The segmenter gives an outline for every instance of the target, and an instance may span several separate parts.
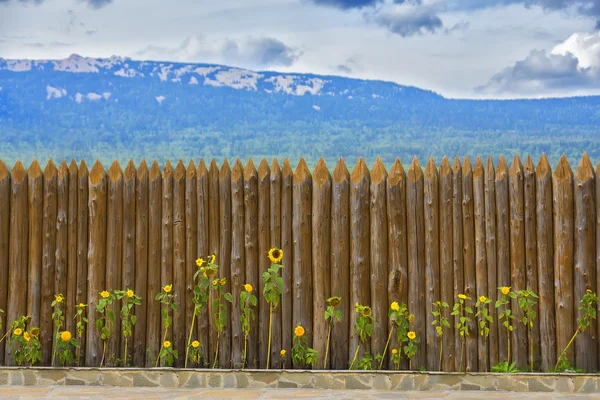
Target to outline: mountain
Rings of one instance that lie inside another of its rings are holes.
[[[63,60],[0,60],[0,159],[13,164],[18,158],[28,162],[33,158],[98,158],[102,161],[153,158],[163,161],[168,158],[289,157],[294,162],[303,155],[312,164],[322,155],[331,164],[341,155],[353,161],[362,155],[371,161],[377,156],[389,163],[399,156],[406,162],[416,154],[424,163],[426,158],[458,155],[531,153],[535,156],[544,151],[555,161],[563,151],[575,161],[587,150],[593,159],[600,159],[600,96],[535,100],[464,100],[448,99],[430,91],[387,82],[293,73],[259,72],[220,65],[141,61],[118,57],[99,59],[73,55]]]

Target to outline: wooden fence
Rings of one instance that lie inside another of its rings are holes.
[[[43,365],[49,365],[52,349],[51,303],[56,292],[66,295],[66,329],[75,332],[75,304],[86,303],[90,325],[83,343],[86,366],[99,365],[102,349],[94,310],[99,291],[133,287],[144,303],[136,308],[137,322],[130,348],[133,366],[152,366],[159,350],[162,330],[159,303],[153,299],[165,284],[174,284],[175,301],[180,305],[168,334],[180,356],[176,364],[181,367],[193,308],[191,300],[196,257],[214,253],[235,300],[245,282],[262,291],[261,275],[270,265],[266,252],[271,247],[282,247],[285,289],[274,319],[271,367],[281,366],[280,349],[286,349],[285,363],[289,368],[294,326],[303,324],[310,342],[323,356],[328,331],[323,315],[328,296],[342,296],[343,321],[334,325],[328,366],[333,369],[346,369],[359,339],[353,329],[355,302],[372,306],[376,323],[369,349],[372,355],[383,352],[389,330],[387,312],[391,301],[406,303],[415,315],[414,328],[420,341],[412,367],[438,370],[439,341],[432,323],[432,303],[440,299],[452,305],[459,293],[496,299],[499,285],[520,289],[531,288],[539,294],[538,318],[530,335],[520,322],[512,333],[512,359],[525,368],[528,362],[528,345],[532,345],[537,369],[550,370],[577,327],[579,301],[587,289],[600,290],[600,169],[596,175],[586,154],[574,174],[564,156],[553,173],[544,155],[535,168],[529,156],[524,166],[517,155],[509,167],[503,157],[497,164],[477,158],[473,168],[470,159],[443,160],[439,167],[430,159],[424,170],[415,158],[407,171],[398,159],[387,170],[379,159],[370,172],[362,158],[350,174],[342,158],[331,175],[322,159],[312,174],[303,159],[293,171],[289,161],[261,161],[257,171],[253,162],[217,165],[215,161],[163,166],[129,163],[124,172],[116,161],[107,172],[98,161],[89,172],[85,162],[55,165],[50,159],[43,171],[36,160],[26,171],[20,161],[10,171],[0,160],[0,307],[6,311],[2,326],[27,313],[41,330]],[[494,323],[487,343],[477,336],[474,322],[467,343],[466,369],[483,370],[507,358],[506,330],[497,323],[495,308],[491,307]],[[261,297],[248,346],[249,367],[265,368],[267,354],[268,306]],[[240,364],[243,337],[237,309],[228,307],[226,332],[221,336],[220,365],[226,367]],[[596,321],[587,333],[579,336],[568,357],[573,364],[590,372],[600,368]],[[208,362],[212,364],[217,337],[209,308],[201,313],[195,335]],[[443,371],[460,369],[460,339],[452,328],[443,335]],[[123,346],[118,327],[108,349],[108,366],[121,357]],[[0,363],[15,364],[9,344],[0,346]],[[513,301],[512,306],[518,318],[523,317]],[[453,321],[448,308],[444,315]]]

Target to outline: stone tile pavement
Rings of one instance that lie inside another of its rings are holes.
[[[15,399],[88,399],[92,400],[111,399],[153,400],[158,399],[192,399],[205,400],[238,399],[276,400],[293,399],[372,400],[380,399],[401,400],[416,400],[420,399],[429,400],[437,399],[450,400],[473,400],[478,399],[497,400],[600,400],[600,394],[523,393],[509,392],[453,391],[391,391],[357,390],[280,389],[276,388],[256,389],[194,389],[148,388],[100,387],[80,386],[53,386],[49,387],[13,386],[0,386],[0,399],[10,400]]]

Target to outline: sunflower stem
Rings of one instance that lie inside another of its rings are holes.
[[[216,347],[215,355],[213,364],[212,368],[215,369],[218,361],[219,349],[220,340],[220,336],[221,332],[219,331],[218,331]]]
[[[380,361],[379,367],[380,371],[382,368],[383,362],[385,358],[388,347],[389,344],[394,330],[394,326],[392,324],[392,328],[390,331],[384,350],[382,357]]]
[[[271,345],[272,337],[272,323],[273,305],[274,304],[270,303],[269,320],[269,330],[268,345],[268,349],[267,360],[266,369],[268,370],[270,366]]]
[[[324,360],[324,365],[323,369],[326,369],[327,367],[328,353],[330,341],[331,328],[332,322],[330,322],[328,326],[328,331],[327,338],[325,355]]]
[[[124,353],[123,366],[126,367],[127,367],[127,353],[128,341],[128,337],[125,337]]]
[[[197,309],[198,305],[195,305],[189,333],[188,338],[188,340],[186,350],[186,355],[185,359],[184,368],[187,368],[188,358],[190,345],[192,337]]]
[[[355,362],[358,355],[359,350],[360,348],[360,344],[358,344],[358,345],[355,352],[352,362],[350,366],[350,370],[352,370]]]
[[[242,365],[242,369],[244,369],[246,364],[247,352],[247,334],[245,334],[244,337],[244,347]]]

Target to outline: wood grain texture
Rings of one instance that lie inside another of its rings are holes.
[[[283,361],[286,366],[291,366],[292,330],[293,332],[293,309],[292,305],[293,301],[293,171],[289,161],[286,157],[283,164],[282,170],[281,209],[282,214],[281,225],[281,248],[284,252],[282,276],[284,283],[284,290],[280,303],[282,318],[282,348],[287,350]]]
[[[267,162],[264,158],[259,165],[257,178],[258,198],[258,280],[260,293],[264,292],[263,273],[267,271],[271,264],[268,255],[271,241],[270,234],[270,169]],[[260,368],[267,368],[268,341],[269,323],[269,305],[263,296],[258,296],[259,302],[258,312],[259,330],[259,364]]]
[[[10,216],[9,261],[10,269],[8,275],[8,301],[6,313],[8,324],[16,320],[27,312],[27,295],[28,289],[23,287],[28,277],[28,252],[26,248],[29,236],[28,212],[29,208],[28,199],[28,176],[21,162],[17,161],[11,172]],[[5,346],[5,364],[10,366],[15,365],[14,353],[7,340]]]
[[[510,270],[512,291],[526,290],[525,244],[525,226],[524,177],[523,166],[517,154],[514,158],[509,171],[509,191],[510,213]],[[522,310],[518,305],[517,299],[513,299],[511,303],[511,309],[516,318],[513,324],[514,328],[511,336],[512,360],[517,362],[517,365],[525,366],[529,364],[527,334],[527,328],[521,322],[523,318],[524,314]]]
[[[539,306],[540,312],[538,316],[540,329],[541,365],[542,370],[554,369],[557,359],[557,351],[563,351],[556,348],[556,330],[554,284],[554,261],[553,214],[552,171],[545,154],[543,153],[536,168],[536,212],[537,234],[537,262],[539,285],[538,284]]]
[[[202,158],[198,165],[196,178],[197,188],[197,228],[198,232],[197,241],[197,247],[198,257],[206,258],[209,254],[208,219],[208,201],[209,197],[208,190],[208,171]],[[209,323],[208,306],[204,306],[201,311],[198,317],[198,339],[203,356],[201,362],[201,366],[208,365],[208,352],[209,354],[208,340],[210,328]]]
[[[27,171],[28,177],[29,231],[29,247],[24,250],[29,252],[28,288],[27,301],[27,315],[31,316],[31,327],[40,327],[42,271],[42,248],[43,206],[43,174],[40,166],[37,160],[34,160]]]
[[[148,279],[148,256],[149,234],[149,171],[145,160],[142,160],[138,169],[136,176],[135,192],[136,196],[136,215],[135,256],[135,276],[134,291],[142,296],[147,295],[146,291]],[[139,306],[135,306],[135,312],[137,321],[133,334],[133,357],[132,361],[134,366],[142,366],[146,365],[147,358],[146,351],[146,333],[147,317],[147,303],[143,303]],[[150,356],[155,357],[159,354],[155,353]]]
[[[485,195],[484,199],[485,207],[485,240],[487,263],[487,297],[491,300],[489,314],[492,317],[493,321],[497,321],[497,311],[495,304],[498,295],[497,272],[497,254],[496,239],[497,235],[496,220],[495,172],[493,161],[490,155],[487,160],[485,170]],[[499,329],[503,328],[496,322],[490,329],[488,340],[489,352],[489,366],[496,365],[499,361],[499,339],[498,341]]]
[[[557,352],[558,358],[575,331],[575,321],[576,317],[573,293],[574,289],[574,215],[573,174],[567,159],[563,154],[553,176],[553,206],[554,228],[554,274]],[[572,346],[567,353],[566,356],[571,365],[574,365],[575,359],[574,347]]]
[[[464,249],[463,244],[463,211],[462,207],[463,197],[463,183],[462,168],[459,157],[455,157],[452,169],[452,194],[453,198],[452,205],[452,215],[453,219],[452,226],[452,230],[454,285],[454,293],[453,300],[449,305],[451,308],[458,300],[458,294],[464,293],[464,268],[463,253]],[[463,347],[463,343],[459,334],[455,334],[455,338],[456,370],[464,372],[466,367],[466,358],[463,357],[466,351]],[[454,323],[450,319],[450,325],[455,326],[459,322],[458,316],[454,316]]]
[[[331,177],[324,160],[321,158],[318,162],[313,174],[312,211],[312,276],[313,294],[312,298],[313,312],[313,348],[319,352],[320,358],[324,358],[326,346],[328,325],[323,316],[327,306],[327,299],[331,296],[330,267],[330,258],[331,254],[330,247],[331,217]],[[321,369],[323,365],[321,361],[317,365],[317,369]]]
[[[259,276],[258,259],[258,173],[251,158],[249,159],[244,171],[244,225],[245,269],[245,281],[253,286],[256,290],[257,299],[263,296],[260,290],[259,280],[263,279]],[[258,329],[258,318],[259,308],[254,309],[256,318],[251,323],[250,333],[248,338],[247,361],[247,366],[251,368],[258,368],[260,364],[258,348],[259,344],[261,334]]]
[[[231,168],[226,158],[219,173],[219,191],[220,211],[219,215],[220,235],[220,250],[218,256],[219,272],[219,276],[226,279],[226,284],[224,287],[224,293],[231,292],[231,212],[232,208],[231,197]],[[219,358],[219,365],[223,368],[231,368],[231,304],[222,299],[225,303],[226,324],[221,335]]]
[[[587,290],[595,290],[596,280],[596,234],[595,225],[596,213],[594,197],[595,193],[595,177],[594,170],[586,152],[584,154],[574,176],[574,205],[575,209],[574,236],[575,245],[574,256],[574,301],[578,302],[585,295]],[[598,357],[597,328],[596,324],[592,323],[584,335],[579,335],[575,342],[575,357],[576,367],[588,372],[596,371],[598,367]],[[577,320],[583,316],[577,305],[576,316]]]
[[[147,283],[143,293],[136,293],[142,297],[142,306],[146,305],[146,344],[145,367],[154,367],[156,358],[155,356],[159,353],[162,339],[161,324],[161,306],[159,302],[155,300],[155,296],[161,291],[162,275],[161,269],[162,245],[162,240],[161,236],[162,230],[162,195],[163,197],[162,185],[163,177],[158,163],[155,159],[150,169],[148,179],[148,260]],[[141,325],[138,329],[144,329]],[[173,280],[169,280],[170,285]]]
[[[239,293],[244,290],[243,286],[246,282],[245,269],[244,225],[245,221],[244,210],[244,167],[238,158],[232,171],[231,180],[232,215],[231,226],[232,237],[231,276],[232,298],[233,298],[231,323],[232,325],[232,359],[234,368],[242,368],[242,353],[244,346],[244,336],[240,316],[240,300]],[[256,295],[257,291],[252,294]]]
[[[476,162],[473,172],[473,190],[474,212],[475,255],[475,267],[476,289],[474,301],[481,295],[488,297],[488,283],[486,241],[486,225],[485,202],[485,173],[481,157],[478,156]],[[473,334],[477,333],[478,341],[478,371],[485,372],[490,370],[489,359],[489,342],[476,330]],[[488,312],[491,310],[488,305]],[[490,307],[495,307],[492,303]]]
[[[56,234],[55,267],[54,294],[62,294],[65,298],[63,311],[65,314],[65,320],[62,329],[71,332],[75,332],[68,327],[74,313],[75,298],[68,299],[68,217],[69,195],[69,170],[66,161],[62,161],[58,170],[56,187],[57,193]]]
[[[420,340],[417,353],[412,360],[412,369],[416,370],[422,367],[426,367],[427,353],[426,330],[426,309],[425,304],[426,300],[425,265],[425,251],[424,247],[425,241],[424,210],[424,181],[423,172],[415,156],[407,175],[407,221],[408,243],[408,276],[409,280],[408,297],[408,306],[410,313],[414,314],[413,329]]]
[[[282,221],[281,208],[281,194],[282,174],[276,159],[274,158],[271,165],[270,182],[270,247],[274,247],[281,248],[282,239],[281,238],[281,225]],[[283,348],[282,341],[282,321],[283,317],[281,303],[274,312],[273,321],[273,340],[271,352],[271,366],[274,368],[281,368],[281,359],[280,352]]]
[[[123,176],[123,196],[122,247],[123,251],[122,262],[122,271],[121,281],[123,289],[130,289],[135,290],[135,271],[136,235],[135,231],[136,227],[136,176],[137,172],[133,160],[129,160]],[[133,343],[128,344],[127,364],[131,364],[133,355]],[[124,341],[122,339],[119,354],[124,358]],[[148,308],[150,301],[145,293],[142,300]]]
[[[309,169],[302,157],[294,173],[293,180],[293,284],[293,326],[302,325],[306,331],[305,335],[308,345],[312,346],[313,331],[312,308],[313,289],[312,284],[312,245],[311,241],[312,185],[312,179]]]
[[[112,291],[117,290],[122,290],[121,277],[122,279],[122,250],[123,216],[123,173],[119,164],[116,160],[109,169],[108,174],[107,222],[106,267],[106,290]],[[117,300],[114,305],[115,317],[113,336],[109,342],[107,350],[107,366],[114,366],[121,365],[116,362],[116,358],[122,358],[122,354],[120,351],[121,331],[120,316],[119,311],[121,304]]]
[[[600,161],[596,167],[595,182],[595,189],[596,211],[596,282],[596,293],[600,293]],[[600,320],[597,320],[597,332],[600,332]],[[541,343],[543,347],[544,341],[545,337],[541,336]],[[600,363],[600,353],[598,356]],[[541,278],[540,283],[541,285]],[[599,349],[600,351],[600,344]]]
[[[88,304],[88,291],[87,287],[88,281],[88,259],[89,213],[89,207],[88,203],[89,197],[89,172],[86,164],[83,159],[80,163],[78,174],[77,191],[77,254],[76,279],[77,283],[76,300],[77,304]],[[80,339],[81,357],[77,365],[84,365],[87,344],[85,333]],[[86,309],[87,316],[91,313],[88,306]]]
[[[78,304],[77,299],[77,208],[78,198],[77,200],[78,170],[77,163],[73,159],[68,167],[68,185],[67,226],[67,272],[66,276],[67,286],[66,292],[67,304],[66,308],[67,314],[72,317],[66,318],[66,327],[71,333],[75,332],[75,321],[73,317],[75,310],[75,305]]]
[[[45,365],[50,365],[52,356],[52,351],[54,339],[54,325],[52,319],[52,309],[51,304],[54,299],[56,279],[56,265],[55,261],[56,243],[57,190],[57,170],[51,158],[47,164],[43,174],[43,211],[42,234],[42,258],[40,318],[40,340],[42,347],[42,359],[40,364]]]
[[[444,309],[443,315],[449,322],[454,320],[451,316],[452,308],[454,301],[453,233],[453,187],[452,168],[447,158],[448,157],[444,157],[441,163],[439,171],[439,195],[440,217],[439,221],[440,241],[440,300],[450,305]],[[456,358],[455,349],[455,332],[454,325],[451,324],[451,328],[444,331],[443,336],[443,349],[442,366],[441,370],[446,371],[454,371]]]
[[[186,170],[181,159],[177,165],[173,174],[173,286],[174,302],[178,304],[178,311],[173,313],[173,348],[181,354],[185,354],[186,343],[186,281],[186,232],[185,234],[186,225],[185,212]],[[184,357],[180,357],[175,361],[174,366],[178,367],[182,367],[184,363]]]
[[[219,169],[215,160],[213,159],[210,164],[208,176],[208,191],[209,195],[208,204],[208,209],[209,255],[213,254],[217,256],[217,263],[219,266],[221,262],[220,255],[220,211],[219,188]],[[209,344],[208,359],[211,364],[213,363],[217,340],[217,333],[214,318],[213,301],[214,303],[214,291],[211,291],[210,295],[208,311],[210,328],[209,335]]]
[[[107,226],[107,175],[101,163],[97,160],[89,174],[89,234],[88,257],[88,307],[89,311],[88,318],[86,361],[86,366],[99,366],[102,360],[103,342],[100,337],[100,332],[96,327],[96,323],[99,313],[95,312],[95,307],[98,303],[99,293],[106,289],[106,248]],[[109,321],[106,326],[112,331],[112,325]]]
[[[193,292],[195,286],[197,282],[194,282],[194,275],[198,269],[196,261],[199,257],[197,248],[198,244],[198,219],[197,215],[198,209],[198,205],[196,167],[191,159],[186,170],[185,187],[185,273],[185,345],[186,347],[194,313]],[[192,340],[196,340],[197,334],[195,326],[193,331]],[[182,349],[183,361],[185,364],[185,349]],[[198,325],[195,321],[194,325]]]
[[[342,321],[334,322],[330,346],[330,369],[344,369],[348,367],[349,359],[348,355],[349,349],[350,312],[351,310],[349,285],[350,281],[349,260],[350,252],[349,220],[350,206],[349,200],[350,186],[350,175],[344,160],[340,158],[334,170],[332,180],[331,233],[331,296],[336,296],[341,298],[339,309],[342,313]]]
[[[10,264],[9,262],[10,258],[10,220],[11,176],[10,172],[4,163],[0,159],[0,307],[5,313],[0,314],[0,322],[3,326],[7,326],[6,315],[8,311],[7,305],[8,297],[8,288]],[[5,359],[5,347],[0,345],[0,363],[4,363]]]
[[[371,306],[370,289],[370,213],[369,209],[370,195],[370,174],[364,159],[360,158],[355,167],[350,177],[350,308],[350,322],[349,355],[352,360],[358,346],[361,346],[356,360],[364,356],[371,348],[370,340],[362,344],[358,335],[354,328],[357,318],[357,314],[352,307],[356,303],[366,306]]]
[[[427,359],[427,369],[432,371],[440,369],[439,360],[440,343],[436,328],[433,323],[436,319],[432,313],[435,309],[434,303],[440,300],[440,262],[439,219],[439,175],[433,158],[430,158],[426,167],[424,174],[424,194],[425,244],[425,283],[426,297],[425,295],[426,321]]]
[[[161,247],[161,291],[164,286],[174,284],[173,257],[173,229],[174,225],[173,208],[173,169],[169,159],[163,168],[162,179],[162,224]],[[162,345],[161,342],[166,333],[167,338],[173,339],[173,326],[166,327],[161,317],[160,337],[159,342],[156,346],[156,351],[159,351]],[[159,309],[162,309],[162,304],[158,303]],[[153,353],[153,357],[157,357],[158,353]],[[154,297],[156,293],[151,300],[155,302]]]
[[[463,221],[463,252],[464,294],[471,298],[470,305],[474,306],[477,294],[476,281],[475,252],[474,211],[473,188],[473,177],[472,166],[468,155],[464,161],[462,169],[463,189],[462,215]],[[473,333],[466,338],[467,351],[466,358],[466,371],[478,371],[478,353],[477,326],[476,321],[473,315],[469,324],[469,331]]]
[[[505,159],[501,155],[496,171],[495,185],[496,203],[496,219],[497,237],[496,241],[497,247],[497,285],[496,292],[499,299],[500,295],[497,287],[511,286],[510,275],[510,230],[509,187],[508,168]],[[498,341],[499,361],[504,361],[508,360],[508,339],[506,329],[498,322]]]

